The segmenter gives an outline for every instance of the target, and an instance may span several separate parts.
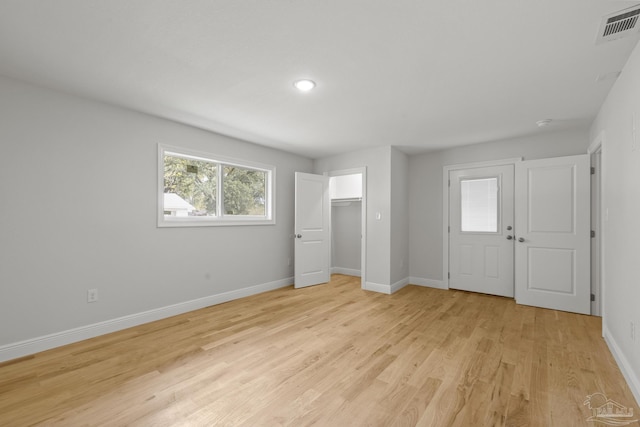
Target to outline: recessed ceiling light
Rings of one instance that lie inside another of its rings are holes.
[[[536,124],[539,127],[545,127],[549,125],[552,121],[552,119],[544,119],[537,121]]]
[[[312,90],[316,85],[317,84],[313,81],[308,79],[302,79],[294,82],[294,86],[299,90],[303,92],[306,92]]]

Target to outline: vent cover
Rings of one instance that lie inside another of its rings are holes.
[[[602,20],[598,34],[596,44],[638,34],[640,29],[640,26],[638,21],[640,17],[640,4],[631,8],[627,9],[605,16]]]

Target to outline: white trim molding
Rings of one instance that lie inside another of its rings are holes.
[[[394,293],[401,289],[410,284],[410,279],[409,277],[405,277],[405,278],[398,281],[391,285],[391,293]]]
[[[218,304],[269,291],[293,285],[293,276],[283,279],[230,291],[151,310],[80,327],[6,345],[0,347],[0,362],[11,360],[91,338],[166,318]]]
[[[605,135],[606,135],[604,130],[602,130],[594,139],[591,143],[587,150],[587,154],[591,154],[601,149],[604,144],[605,140]]]
[[[600,312],[599,314],[602,318],[602,336],[605,337],[606,313],[605,307],[606,305],[606,266],[605,260],[606,244],[606,234],[605,221],[607,201],[607,195],[604,189],[607,183],[607,172],[605,167],[606,151],[606,133],[603,129],[591,143],[588,149],[588,154],[593,154],[600,151],[600,201],[599,205],[600,215],[598,227],[600,232],[599,242],[600,274],[600,296],[599,306]]]
[[[365,284],[364,290],[376,292],[386,294],[391,294],[391,286],[389,285],[381,284],[373,282],[367,281]]]
[[[348,268],[340,267],[331,267],[331,274],[341,274],[350,276],[361,277],[361,270]]]
[[[409,283],[413,285],[432,288],[448,290],[449,289],[445,281],[415,277],[409,277]]]
[[[631,365],[618,345],[603,321],[603,336],[609,348],[634,396],[637,404],[640,405],[640,378],[637,377]]]
[[[407,277],[390,285],[376,283],[374,282],[366,282],[366,287],[363,289],[370,291],[381,293],[389,295],[394,293],[401,289],[410,284],[410,278]]]

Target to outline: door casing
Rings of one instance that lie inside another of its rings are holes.
[[[591,156],[591,166],[596,168],[595,173],[596,180],[591,184],[596,186],[595,195],[596,199],[592,201],[591,207],[592,221],[592,225],[596,235],[592,243],[592,292],[595,296],[595,300],[592,304],[592,315],[601,316],[603,319],[603,332],[604,327],[606,288],[604,281],[605,276],[604,272],[605,234],[604,222],[608,219],[608,214],[605,208],[605,195],[603,191],[605,178],[604,159],[606,155],[605,139],[605,133],[603,130],[593,141],[587,151]],[[594,193],[592,188],[592,197]]]
[[[449,214],[450,203],[449,196],[449,177],[450,171],[486,167],[510,165],[514,165],[522,160],[521,156],[516,158],[510,158],[492,161],[478,162],[443,166],[443,187],[442,191],[443,197],[443,202],[442,206],[443,210],[443,228],[442,232],[443,238],[443,284],[445,289],[449,289],[449,280],[448,275],[450,270],[449,267]]]
[[[468,169],[487,166],[496,166],[508,164],[516,164],[523,161],[521,158],[513,158],[486,162],[482,162],[445,166],[443,169],[443,241],[443,280],[444,288],[449,288],[449,271],[450,266],[449,253],[449,215],[450,206],[449,193],[449,179],[450,171],[464,169]],[[516,299],[518,295],[518,291],[516,289]],[[516,225],[516,236],[518,232]],[[518,222],[517,217],[515,222]],[[594,148],[599,148],[599,146]]]
[[[327,174],[331,177],[336,176],[356,174],[362,174],[362,189],[361,212],[361,273],[360,271],[361,279],[361,288],[366,290],[366,269],[367,225],[367,173],[367,167],[359,167],[361,168],[356,168],[332,171]]]

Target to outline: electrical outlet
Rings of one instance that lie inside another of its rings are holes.
[[[97,302],[98,300],[98,290],[96,289],[91,289],[87,290],[87,302],[90,303]]]

